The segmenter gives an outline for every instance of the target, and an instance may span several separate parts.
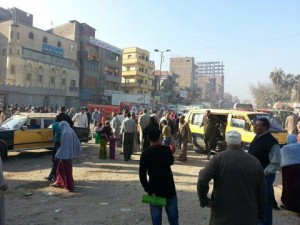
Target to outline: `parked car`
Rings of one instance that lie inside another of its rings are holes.
[[[281,146],[286,144],[286,139],[287,133],[277,119],[273,115],[266,113],[256,112],[250,111],[230,110],[210,109],[211,113],[218,118],[219,122],[218,126],[216,128],[218,131],[217,139],[218,143],[216,151],[221,151],[225,149],[225,133],[229,131],[238,131],[241,135],[244,148],[247,149],[254,138],[255,134],[253,130],[253,125],[257,119],[263,117],[267,118],[270,122],[270,131],[272,135],[276,138]],[[195,151],[201,153],[205,153],[204,150],[205,146],[204,139],[204,126],[200,127],[207,109],[191,109],[187,114],[185,118],[189,125],[192,133],[192,138],[193,144]]]
[[[23,150],[32,149],[46,148],[50,149],[54,147],[53,138],[53,134],[52,125],[54,122],[57,114],[53,113],[18,113],[20,114],[14,115],[2,123],[0,125],[0,153],[2,158],[6,157],[9,150],[19,151]],[[87,128],[74,127],[74,130],[81,142],[86,142],[91,140],[90,130]]]

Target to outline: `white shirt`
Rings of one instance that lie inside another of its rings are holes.
[[[88,119],[86,114],[85,113],[81,114],[83,113],[77,113],[72,119],[74,123],[74,126],[77,127],[88,127]]]

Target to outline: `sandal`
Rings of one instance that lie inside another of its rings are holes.
[[[62,187],[55,183],[51,184],[50,185],[50,186],[55,187],[62,188]]]

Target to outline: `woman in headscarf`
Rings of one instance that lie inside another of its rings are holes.
[[[107,150],[106,146],[109,140],[110,136],[114,135],[113,134],[112,129],[110,126],[110,122],[111,121],[107,120],[101,131],[98,132],[100,137],[100,146],[99,155],[99,159],[107,159]]]
[[[281,164],[282,170],[282,184],[283,188],[282,192],[281,201],[283,203],[282,207],[288,210],[295,212],[300,213],[300,178],[299,180],[300,174],[300,134],[297,136],[293,134],[287,136],[287,145],[283,146],[281,150],[281,154],[282,160]],[[298,138],[298,143],[297,141]]]
[[[59,127],[61,131],[61,145],[58,150],[55,156],[59,161],[57,169],[56,180],[51,186],[63,188],[68,190],[69,191],[73,191],[74,189],[74,183],[72,171],[72,162],[73,158],[79,157],[81,155],[82,151],[81,145],[79,140],[73,129],[70,126],[68,122],[64,121],[63,121],[59,123]]]

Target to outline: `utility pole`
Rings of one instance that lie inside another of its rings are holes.
[[[172,50],[168,49],[164,51],[158,50],[159,49],[154,49],[155,52],[160,52],[161,54],[160,67],[158,80],[157,93],[160,97],[160,86],[161,74],[162,68],[163,56],[165,52],[169,52]]]

